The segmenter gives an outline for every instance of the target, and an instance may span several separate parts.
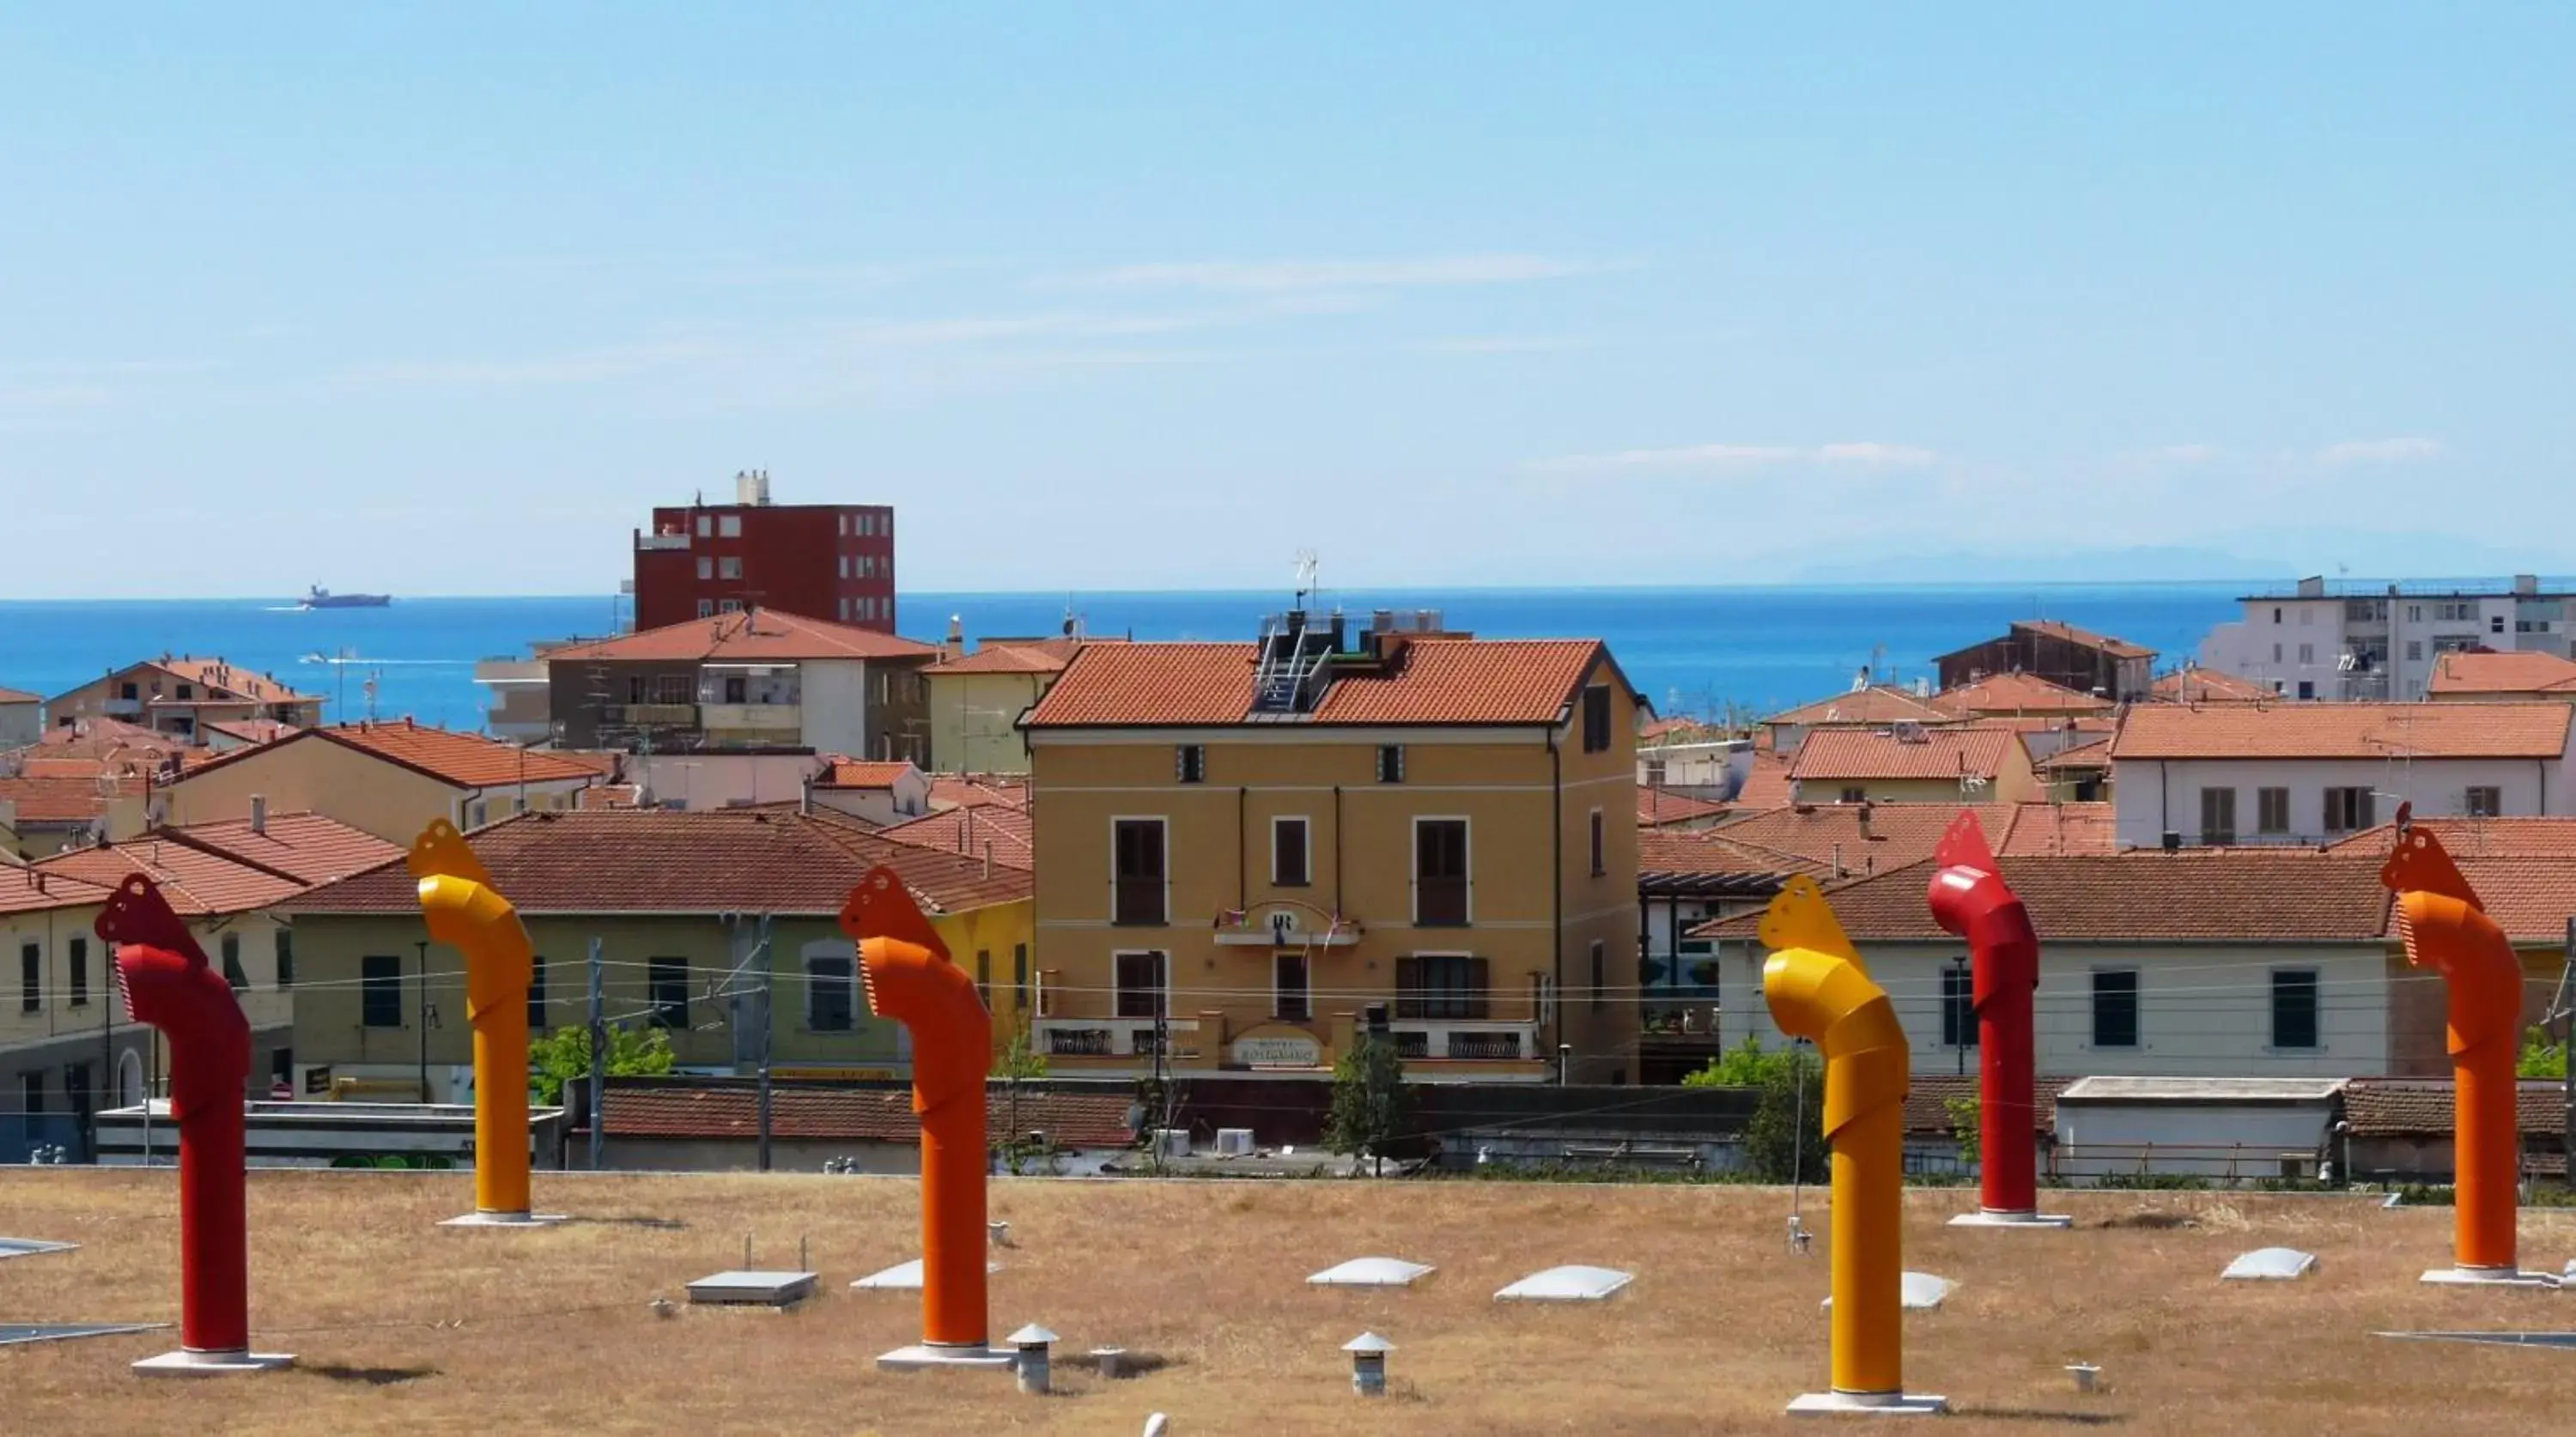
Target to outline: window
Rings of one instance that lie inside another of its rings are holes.
[[[2297,690],[2297,697],[2301,700],[2313,700],[2315,696],[2315,684],[2311,681],[2303,680],[2298,683]]]
[[[1380,783],[1400,783],[1404,781],[1404,749],[1402,745],[1382,745],[1377,749],[1376,764],[1376,781]]]
[[[1841,789],[1839,801],[1844,804],[1859,804],[1866,801],[1867,793],[1865,787],[1847,786]]]
[[[2408,662],[2419,662],[2424,658],[2423,645],[2421,639],[2411,639],[2406,641],[2405,650],[2405,656]]]
[[[33,941],[22,944],[21,955],[21,1013],[34,1013],[41,1010],[43,982],[43,955],[41,946]]]
[[[1205,746],[1195,744],[1177,746],[1176,760],[1178,782],[1192,784],[1205,782]]]
[[[1645,786],[1652,788],[1661,788],[1667,782],[1667,760],[1660,758],[1648,758],[1643,763],[1644,776],[1643,781]]]
[[[1168,965],[1166,955],[1160,951],[1119,953],[1115,958],[1115,1017],[1134,1019],[1167,1017]]]
[[[1593,876],[1603,876],[1606,872],[1606,832],[1603,811],[1595,807],[1589,813],[1589,847],[1590,871]]]
[[[806,977],[805,1021],[810,1032],[852,1032],[855,1026],[856,994],[855,957],[841,954],[809,954],[803,959]]]
[[[2289,790],[2285,787],[2266,787],[2258,789],[2258,832],[2268,835],[2286,835],[2290,828],[2290,807]]]
[[[696,517],[696,532],[699,537],[708,537],[711,532],[711,516],[701,514]]]
[[[2298,649],[2298,662],[2302,665],[2312,665],[2315,661],[2315,649],[2313,644],[2303,642]]]
[[[26,1071],[21,1074],[21,1108],[23,1113],[29,1117],[40,1115],[44,1110],[45,1087],[42,1070]]]
[[[1275,817],[1272,822],[1272,883],[1281,887],[1304,887],[1310,883],[1310,844],[1308,820],[1302,817]]]
[[[1311,1017],[1308,962],[1303,954],[1281,953],[1274,957],[1274,994],[1273,1017],[1301,1022]]]
[[[120,697],[125,700],[132,701],[139,699],[139,690],[137,684],[129,681],[121,684]]]
[[[240,960],[240,934],[228,932],[222,935],[220,946],[221,966],[226,981],[236,993],[244,991],[250,986]]]
[[[543,955],[533,955],[532,959],[526,1007],[527,1026],[531,1034],[542,1035],[548,1030],[548,1003],[546,961]]]
[[[1165,825],[1162,819],[1113,819],[1114,872],[1113,923],[1121,926],[1158,925],[1168,922]]]
[[[1417,819],[1415,826],[1414,924],[1418,927],[1463,926],[1470,922],[1468,826],[1465,819]]]
[[[176,698],[181,701],[191,701],[194,697],[194,686],[187,683],[179,683],[176,690]]]
[[[476,800],[466,806],[466,827],[470,830],[484,826],[488,818],[488,806],[485,800]]]
[[[715,611],[713,601],[702,598],[696,601],[696,616],[703,619],[712,617]],[[638,679],[633,682],[640,686],[642,681]]]
[[[365,955],[361,961],[362,1026],[369,1028],[398,1028],[403,1026],[403,1012],[400,957],[395,955]]]
[[[1612,747],[1611,714],[1611,694],[1606,684],[1586,687],[1583,697],[1583,752],[1606,752]]]
[[[851,599],[845,595],[838,599],[838,617],[840,621],[846,623],[852,620],[852,606]]]
[[[649,1002],[652,1008],[650,1020],[653,1027],[684,1030],[689,1026],[688,962],[685,957],[653,957],[648,959]]]
[[[711,556],[701,555],[696,558],[696,575],[699,580],[708,580],[713,578],[713,560]]]
[[[2312,624],[2315,617],[2315,610],[2307,608],[2302,608],[2300,623],[2304,626]]]
[[[2231,787],[2203,787],[2200,792],[2200,821],[2201,843],[2208,845],[2232,845],[2236,840],[2236,790]]]
[[[1025,1011],[1028,1002],[1029,965],[1027,944],[1017,944],[1014,948],[1013,986],[1015,1006]]]
[[[2276,1049],[2315,1049],[2319,1047],[2319,974],[2315,969],[2277,969],[2272,971],[2272,1047]]]
[[[2466,790],[2465,799],[2466,813],[2472,817],[2496,817],[2501,815],[2501,790],[2499,786],[2471,786]]]
[[[656,704],[682,706],[691,704],[694,698],[692,677],[685,674],[663,674],[653,676],[653,700]]]
[[[989,950],[978,950],[976,957],[975,982],[979,998],[989,1013],[991,1009],[991,963]]]
[[[718,560],[718,577],[723,580],[739,580],[744,572],[741,558],[737,556],[724,556]]]
[[[858,518],[860,534],[864,537],[873,535],[872,514],[863,511]]]
[[[2283,619],[2283,611],[2281,607],[2275,606],[2272,612],[2272,622],[2277,625],[2281,623]]]
[[[67,972],[69,991],[69,1007],[85,1007],[89,1000],[87,961],[87,938],[73,937],[68,940]],[[281,937],[286,930],[280,929]]]
[[[1587,1006],[1591,1011],[1599,1012],[1605,1006],[1607,981],[1605,944],[1598,939],[1590,943],[1588,952],[1589,966],[1589,1000]]]
[[[847,537],[850,531],[850,516],[845,512],[836,516],[839,536]]]
[[[2284,655],[2283,644],[2275,643],[2272,647],[2272,661],[2276,664],[2283,662]]]
[[[1463,955],[1419,955],[1397,958],[1397,1017],[1408,1019],[1481,1019],[1488,1015],[1488,959]]]
[[[1953,962],[1942,969],[1942,1046],[1956,1049],[1976,1046],[1978,1035],[1974,1006],[1972,970],[1964,964]]]
[[[2092,977],[2092,1046],[2096,1048],[2136,1048],[2139,1044],[2138,974],[2134,969],[2094,970]]]
[[[838,558],[839,577],[844,580],[851,578],[851,556],[843,552]]]
[[[2421,622],[2423,617],[2423,606],[2419,604],[2411,604],[2406,606],[2406,618],[2408,622]]]
[[[2502,615],[2494,615],[2489,618],[2489,628],[2491,633],[2500,634],[2505,631],[2505,622]]]
[[[2323,795],[2324,809],[2324,830],[2330,834],[2354,832],[2374,826],[2374,795],[2365,787],[2326,788]]]
[[[742,520],[739,514],[725,514],[718,516],[717,536],[725,538],[739,538],[742,532]]]

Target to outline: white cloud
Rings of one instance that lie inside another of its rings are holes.
[[[2409,436],[2339,442],[2325,446],[2315,454],[2316,462],[2327,467],[2342,467],[2360,464],[2387,464],[2413,462],[2433,458],[2441,452],[2441,446],[2434,438]]]
[[[1876,469],[1925,467],[1940,461],[1937,452],[1918,446],[1852,440],[1809,447],[1736,444],[1708,444],[1671,448],[1630,450],[1537,461],[1530,467],[1558,471],[1657,471],[1745,469],[1784,464],[1807,464]]]
[[[1522,254],[1487,254],[1372,261],[1213,261],[1136,264],[1058,275],[1042,283],[1072,289],[1135,290],[1183,289],[1245,294],[1274,294],[1306,291],[1375,288],[1476,286],[1575,277],[1600,272],[1608,266]]]

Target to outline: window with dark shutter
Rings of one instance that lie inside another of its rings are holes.
[[[1464,819],[1423,819],[1416,822],[1415,923],[1417,927],[1465,926],[1469,921],[1468,826]]]
[[[2139,1043],[2139,1004],[2138,973],[2132,969],[2096,970],[2092,975],[2092,1045],[2097,1048],[2136,1048]]]
[[[1605,837],[1605,819],[1601,810],[1595,809],[1589,813],[1590,871],[1593,876],[1603,876],[1606,872]]]
[[[68,940],[67,974],[69,983],[69,1007],[85,1007],[89,1001],[88,976],[88,944],[86,938],[74,937]],[[286,930],[280,930],[281,937]]]
[[[1469,1020],[1486,1018],[1489,1012],[1489,959],[1464,955],[1418,955],[1397,960],[1397,1018]]]
[[[542,1035],[547,1031],[548,1021],[547,1003],[546,960],[543,955],[536,955],[532,958],[526,1006],[528,1028],[531,1035]]]
[[[229,986],[237,993],[246,990],[249,986],[246,974],[241,965],[240,956],[240,936],[234,932],[222,935],[220,947],[222,972]]]
[[[1123,926],[1149,926],[1167,923],[1165,825],[1160,819],[1123,819],[1114,821],[1115,883],[1113,923]]]
[[[292,929],[281,927],[274,930],[273,940],[275,967],[275,987],[281,991],[292,989],[295,983]]]
[[[1309,885],[1309,827],[1305,817],[1273,819],[1273,884],[1282,887],[1302,887]]]
[[[1190,784],[1205,782],[1205,749],[1201,744],[1178,745],[1176,757],[1178,782]]]
[[[1376,781],[1383,784],[1402,783],[1405,775],[1405,756],[1403,745],[1382,745],[1377,749],[1376,768]]]
[[[2272,1048],[2297,1050],[2314,1049],[2319,1046],[2319,973],[2313,969],[2277,969],[2272,972]]]
[[[1157,952],[1119,953],[1115,960],[1115,1016],[1120,1018],[1145,1019],[1167,1016],[1167,989],[1168,969],[1165,953]]]
[[[22,945],[21,953],[22,975],[21,1013],[34,1013],[40,1011],[42,1004],[43,977],[42,968],[42,949],[37,943],[29,942]]]
[[[651,1025],[658,1028],[684,1030],[689,1026],[689,994],[688,963],[685,957],[652,957],[647,959]]]
[[[370,1028],[398,1028],[403,1026],[401,959],[396,955],[365,955],[361,961],[362,1026]]]
[[[1586,689],[1583,696],[1583,751],[1600,752],[1609,750],[1613,745],[1611,725],[1611,695],[1608,687],[1596,685]]]

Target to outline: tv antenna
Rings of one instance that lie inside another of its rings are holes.
[[[1316,591],[1319,568],[1319,557],[1313,549],[1301,548],[1296,552],[1296,607],[1303,609]]]

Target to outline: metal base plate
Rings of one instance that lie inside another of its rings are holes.
[[[478,1212],[440,1221],[439,1226],[463,1227],[534,1228],[563,1223],[569,1220],[568,1214],[518,1212],[520,1213]]]
[[[2555,1274],[2524,1270],[2464,1268],[2427,1270],[2420,1279],[2423,1284],[2544,1289],[2554,1289],[2562,1286],[2562,1278]]]
[[[769,1270],[730,1270],[691,1282],[686,1287],[691,1304],[768,1305],[782,1308],[814,1296],[818,1279],[816,1273]]]
[[[1804,1394],[1793,1400],[1785,1409],[1788,1414],[1801,1416],[1840,1415],[1880,1416],[1935,1415],[1946,1413],[1949,1405],[1946,1396],[1913,1393],[1859,1394],[1824,1392]]]
[[[209,1376],[274,1370],[291,1367],[297,1359],[291,1354],[255,1353],[246,1351],[202,1352],[183,1349],[133,1363],[132,1368],[137,1374],[157,1376]]]
[[[998,1370],[1011,1370],[1017,1366],[1016,1349],[985,1347],[946,1347],[917,1344],[887,1352],[876,1359],[880,1369],[892,1371],[912,1371],[937,1368],[960,1368]]]
[[[2035,1212],[2017,1213],[1979,1210],[1954,1216],[1948,1226],[1961,1227],[2062,1229],[2072,1228],[2074,1219],[2070,1216],[2041,1214]]]

